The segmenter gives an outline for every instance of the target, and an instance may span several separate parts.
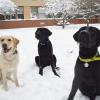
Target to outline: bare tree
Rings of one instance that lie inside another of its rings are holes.
[[[75,0],[74,3],[75,1],[76,9],[76,13],[75,14],[83,18],[87,21],[87,26],[88,26],[90,22],[89,22],[91,18],[93,18],[95,16],[100,16],[100,0]]]
[[[71,18],[69,17],[73,14],[74,8],[73,10],[74,7],[73,0],[46,0],[46,13],[51,15],[55,18],[56,16],[56,19],[59,15],[61,19],[62,18],[63,23],[62,21],[62,27],[64,28],[65,27],[65,23]]]

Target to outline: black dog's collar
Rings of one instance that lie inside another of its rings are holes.
[[[40,42],[41,45],[47,45],[45,44],[49,42],[49,40],[45,42]]]
[[[91,58],[85,58],[87,59],[83,58],[82,58],[79,56],[80,61],[87,63],[95,61],[100,60],[100,57],[99,53],[95,53],[97,54]]]
[[[39,43],[42,45],[47,45],[44,43]]]

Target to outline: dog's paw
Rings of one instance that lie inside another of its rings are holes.
[[[60,68],[58,67],[56,68],[57,76],[60,77],[61,76],[60,72]]]
[[[61,99],[63,100],[72,100],[74,99],[68,98],[66,96]]]
[[[8,87],[4,87],[3,85],[3,90],[7,92],[8,91]]]
[[[43,73],[39,72],[40,75],[43,76]]]
[[[60,70],[60,68],[58,67],[54,68],[57,70]]]
[[[67,100],[74,100],[72,98],[68,98]]]
[[[58,73],[54,74],[60,78],[61,77]]]

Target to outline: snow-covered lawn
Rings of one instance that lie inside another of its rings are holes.
[[[67,100],[71,87],[74,74],[74,67],[78,54],[78,47],[77,43],[73,40],[73,35],[81,26],[85,26],[83,25],[69,25],[64,29],[62,29],[61,26],[57,26],[47,27],[48,28],[51,30],[53,34],[50,37],[51,42],[52,42],[54,53],[56,55],[57,59],[57,66],[61,68],[60,69],[61,78],[58,77],[54,75],[52,71],[50,66],[46,67],[44,70],[44,75],[42,76],[41,77],[38,73],[39,69],[38,68],[35,64],[34,57],[38,54],[37,51],[38,40],[35,39],[35,34],[36,28],[30,28],[12,29],[0,29],[0,36],[5,35],[12,35],[19,39],[20,41],[19,46],[18,44],[18,49],[20,56],[20,62],[18,68],[18,77],[20,85],[20,87],[18,88],[16,88],[15,84],[9,81],[9,88],[8,92],[5,92],[2,87],[2,82],[0,82],[0,100]],[[76,97],[75,95],[75,100],[90,100],[86,97],[85,97],[78,91]],[[93,26],[100,28],[100,25],[98,24],[94,24]],[[99,96],[96,100],[100,100]]]

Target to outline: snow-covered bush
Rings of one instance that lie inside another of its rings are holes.
[[[0,13],[4,15],[6,19],[6,15],[10,15],[14,14],[16,9],[17,9],[16,5],[10,0],[0,0]]]

